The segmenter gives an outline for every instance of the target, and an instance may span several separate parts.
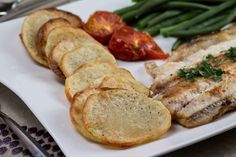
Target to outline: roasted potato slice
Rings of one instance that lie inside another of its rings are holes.
[[[53,49],[55,48],[57,44],[64,40],[77,40],[75,39],[79,38],[80,34],[84,31],[78,28],[69,27],[63,26],[65,27],[58,27],[53,29],[48,35],[47,42],[46,40],[45,52],[45,56],[48,58]]]
[[[38,52],[36,45],[36,37],[39,30],[43,24],[44,24],[51,19],[58,18],[63,18],[70,22],[73,26],[76,26],[81,27],[83,24],[81,18],[71,13],[57,9],[53,8],[49,8],[51,9],[42,9],[35,12],[29,15],[25,18],[20,36],[23,43],[26,49],[33,59],[38,63],[44,66],[48,67],[48,63],[47,62]]]
[[[123,147],[132,146],[148,142],[157,139],[168,131],[171,125],[171,116],[167,108],[160,102],[153,99],[147,97],[147,96],[137,92],[129,90],[118,89],[114,89],[90,95],[87,100],[83,108],[82,117],[84,123],[85,129],[97,139],[98,139],[100,143],[104,143],[108,145]]]
[[[48,59],[49,66],[52,71],[58,76],[62,79],[63,79],[64,81],[65,77],[59,66],[59,64],[64,54],[70,52],[74,50],[80,46],[81,46],[81,44],[79,40],[73,40],[69,39],[67,40],[63,40],[58,43],[53,49],[51,53],[49,54]]]
[[[121,76],[113,75],[109,75],[111,76],[105,76],[102,81],[100,85],[99,84],[99,88],[118,88],[130,90],[145,94],[145,95],[149,96],[149,89],[143,84],[142,83],[132,79],[125,78]]]
[[[83,91],[76,93],[71,104],[70,113],[71,120],[77,130],[85,137],[90,140],[95,141],[99,141],[91,134],[90,134],[84,126],[84,124],[82,118],[82,111],[85,103],[88,97],[93,94],[98,93],[105,90],[102,89],[88,88]]]
[[[45,56],[45,48],[48,36],[50,32],[51,31],[55,28],[64,26],[71,27],[72,25],[71,26],[70,22],[63,18],[54,18],[56,19],[52,19],[45,23],[39,30],[36,37],[36,44],[38,52],[39,53],[45,58],[46,61],[48,59]]]
[[[108,62],[104,62],[94,61],[82,65],[79,68],[75,73],[66,79],[65,84],[65,92],[68,99],[71,103],[73,97],[76,93],[81,91],[89,87],[97,87],[101,82],[99,81],[101,77],[112,74],[122,76],[126,78],[134,79],[131,73],[127,70],[125,69],[119,68],[112,63]]]
[[[85,45],[77,49],[72,52],[64,54],[64,55],[61,60],[60,65],[60,67],[66,77],[68,77],[72,75],[82,64],[92,61],[101,61],[113,63],[115,65],[116,65],[116,61],[112,54],[104,47],[102,45],[95,43],[96,44],[91,43],[87,43],[87,45]]]
[[[98,57],[97,60],[103,60],[107,59],[111,62],[112,62],[116,63],[115,59],[106,48],[94,39],[88,34],[84,31],[80,29],[80,30],[76,31],[75,35],[75,39],[73,35],[70,38],[66,37],[66,33],[64,39],[57,44],[56,45],[49,54],[48,56],[48,60],[50,68],[60,77],[63,79],[65,78],[64,74],[67,76],[71,75],[78,67],[79,65],[88,61],[94,59],[95,56]],[[62,33],[56,33],[54,32],[50,34],[54,34],[56,43],[57,43],[58,38],[59,38],[57,34],[60,34],[71,30],[61,30],[63,31],[57,31]],[[77,53],[70,54],[66,54],[70,52],[75,52]],[[59,66],[60,65],[63,71],[63,73],[61,70]],[[52,39],[48,39],[52,41],[55,39],[53,38]],[[85,51],[89,51],[90,52],[85,52]],[[63,60],[62,62],[62,58],[64,58]],[[80,56],[83,55],[84,57]]]

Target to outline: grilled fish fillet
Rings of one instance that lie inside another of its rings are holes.
[[[155,99],[160,100],[168,108],[172,115],[174,120],[175,119],[181,124],[188,127],[193,127],[207,123],[226,112],[236,108],[236,63],[231,62],[227,62],[220,67],[225,71],[225,73],[221,81],[217,82],[213,81],[213,80],[201,78],[197,78],[195,82],[188,81],[183,79],[181,79],[174,85],[170,87],[165,89],[155,96]]]
[[[222,80],[219,82],[214,81],[210,79],[198,78],[197,78],[195,82],[192,82],[187,80],[183,78],[175,77],[177,78],[165,86],[169,86],[165,88],[164,88],[155,95],[154,97],[160,100],[165,104],[172,114],[175,114],[176,110],[179,110],[182,106],[186,104],[195,97],[203,93],[209,89],[213,88],[224,81],[228,77],[236,74],[236,63],[229,60],[227,60],[218,68],[220,68],[226,72],[223,76]],[[222,55],[217,58],[219,59],[223,59]]]
[[[161,66],[158,66],[151,62],[146,63],[146,70],[154,79],[151,89],[153,93],[153,97],[163,103],[168,108],[172,115],[173,119],[182,125],[188,127],[194,127],[208,123],[219,117],[225,113],[236,109],[236,63],[229,59],[225,60],[222,51],[228,50],[232,47],[236,47],[236,26],[232,26],[224,31],[210,35],[201,37],[194,39],[199,42],[196,42],[192,45],[188,45],[188,52],[187,52],[174,61],[170,61]],[[184,68],[193,68],[202,63],[203,58],[210,54],[218,59],[223,61],[219,68],[225,72],[220,81],[214,81],[210,79],[200,78],[196,78],[195,82],[192,82],[178,76],[179,69]],[[182,51],[185,53],[186,48]],[[225,38],[220,37],[224,35]]]
[[[221,42],[216,45],[212,45],[205,49],[201,49],[197,51],[197,52],[190,55],[178,62],[168,62],[164,64],[161,66],[155,66],[153,62],[147,62],[145,65],[148,73],[155,79],[154,82],[151,87],[151,92],[152,90],[154,94],[158,93],[164,89],[162,88],[168,88],[174,81],[176,84],[176,79],[179,79],[177,75],[180,68],[190,68],[195,67],[200,63],[201,63],[203,58],[210,54],[215,57],[220,55],[222,51],[224,51],[236,46],[236,35],[232,34],[232,39],[230,40]],[[199,45],[193,45],[196,47]]]

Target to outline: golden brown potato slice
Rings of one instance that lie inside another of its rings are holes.
[[[78,67],[79,66],[86,61],[93,59],[96,55],[98,57],[97,59],[99,60],[107,58],[108,59],[112,62],[116,63],[115,59],[105,47],[99,43],[89,35],[85,32],[81,30],[77,35],[75,40],[72,39],[64,40],[60,42],[55,46],[51,52],[48,57],[49,66],[57,75],[63,79],[65,78],[64,74],[63,73],[64,72],[66,76],[68,76],[72,74]],[[77,53],[70,54],[66,54],[69,52],[75,52]],[[62,73],[61,69],[64,71]],[[87,54],[85,51],[88,51]],[[103,56],[104,57],[99,57],[99,56]],[[82,54],[84,58],[81,56]],[[61,68],[59,67],[60,64]],[[63,56],[63,61],[62,59]]]
[[[81,66],[79,68],[75,73],[66,79],[65,84],[65,92],[68,99],[71,103],[73,97],[76,93],[81,91],[89,87],[96,87],[101,83],[99,78],[105,77],[106,75],[115,74],[113,75],[124,76],[122,77],[133,79],[133,77],[131,73],[127,70],[125,69],[119,68],[112,63],[108,62],[103,62],[93,61],[95,62],[91,62],[84,64]]]
[[[88,97],[93,94],[98,93],[105,90],[102,89],[88,88],[81,92],[77,93],[76,94],[73,99],[72,104],[71,102],[70,114],[71,120],[75,127],[82,135],[88,139],[93,141],[97,141],[95,137],[88,132],[86,128],[85,130],[84,124],[82,120],[82,111],[85,103]]]
[[[50,54],[54,48],[57,44],[64,40],[76,40],[83,30],[82,30],[78,28],[69,27],[63,26],[65,27],[58,27],[53,29],[48,35],[44,51],[45,52],[45,56],[48,58]]]
[[[99,84],[99,88],[118,88],[130,90],[145,94],[145,95],[149,96],[149,89],[143,84],[142,83],[132,79],[125,78],[121,76],[113,75],[109,76],[104,77],[100,85]]]
[[[51,19],[58,18],[64,18],[68,21],[74,26],[78,26],[79,28],[83,24],[80,18],[80,17],[77,16],[71,13],[57,9],[51,8],[49,9],[42,9],[35,12],[29,15],[25,18],[20,36],[25,47],[33,59],[38,63],[47,67],[48,67],[48,64],[46,60],[38,53],[36,45],[36,36],[38,32],[38,31],[41,27],[44,24]]]
[[[62,79],[63,79],[64,81],[65,77],[59,66],[60,61],[64,54],[70,52],[74,50],[80,46],[81,46],[81,44],[79,40],[73,40],[69,39],[67,40],[63,40],[58,43],[53,49],[51,53],[49,54],[48,59],[49,66],[52,71],[58,76]]]
[[[116,65],[116,61],[112,54],[103,46],[99,44],[95,43],[86,43],[86,44],[81,47],[80,47],[72,52],[64,54],[64,55],[61,60],[60,65],[59,65],[62,71],[66,77],[68,77],[72,75],[82,64],[92,61],[101,61],[113,63],[115,65]]]
[[[124,147],[127,146],[132,146],[144,143],[155,140],[164,134],[168,131],[171,125],[171,116],[167,108],[164,107],[161,102],[155,100],[147,97],[147,96],[137,92],[129,90],[115,89],[90,95],[87,100],[83,108],[82,118],[86,130],[102,143],[106,143],[108,145]]]
[[[71,27],[72,25],[71,26],[70,22],[63,18],[54,18],[56,19],[52,19],[45,23],[39,30],[36,37],[36,44],[38,52],[39,53],[47,60],[47,58],[45,58],[45,52],[44,52],[48,36],[48,35],[50,32],[51,31],[55,28],[63,26]]]

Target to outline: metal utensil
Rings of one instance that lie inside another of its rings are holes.
[[[17,7],[23,0],[14,0],[16,1],[8,2],[0,2],[0,16],[6,15],[8,11]]]
[[[13,131],[25,145],[29,150],[32,154],[33,156],[38,157],[50,157],[50,155],[38,144],[34,138],[30,136],[30,134],[20,127],[20,125],[18,124],[12,119],[4,113],[1,110],[0,112],[0,118],[4,119],[3,120]]]
[[[0,11],[7,11],[14,8],[21,2],[23,1],[21,0],[15,0],[11,2],[0,2]]]
[[[34,3],[32,3],[24,7],[20,8],[16,8],[9,10],[11,11],[5,12],[7,13],[3,16],[1,16],[1,11],[0,14],[0,23],[23,15],[24,14],[40,8],[47,7],[55,7],[55,5],[61,4],[69,2],[69,0],[62,0],[58,1],[50,0],[40,0],[42,1],[37,1]]]

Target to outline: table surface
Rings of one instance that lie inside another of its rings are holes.
[[[211,138],[184,148],[170,153],[163,156],[161,157],[189,157],[187,156],[196,157],[236,157],[236,128],[219,135]],[[1,110],[17,121],[20,125],[26,125],[31,127],[42,128],[44,128],[32,113],[22,101],[12,92],[7,88],[4,85],[0,84],[0,98]],[[60,2],[60,0],[57,0],[58,5]],[[2,140],[2,136],[0,136],[0,140]],[[6,156],[10,157],[9,154]]]

